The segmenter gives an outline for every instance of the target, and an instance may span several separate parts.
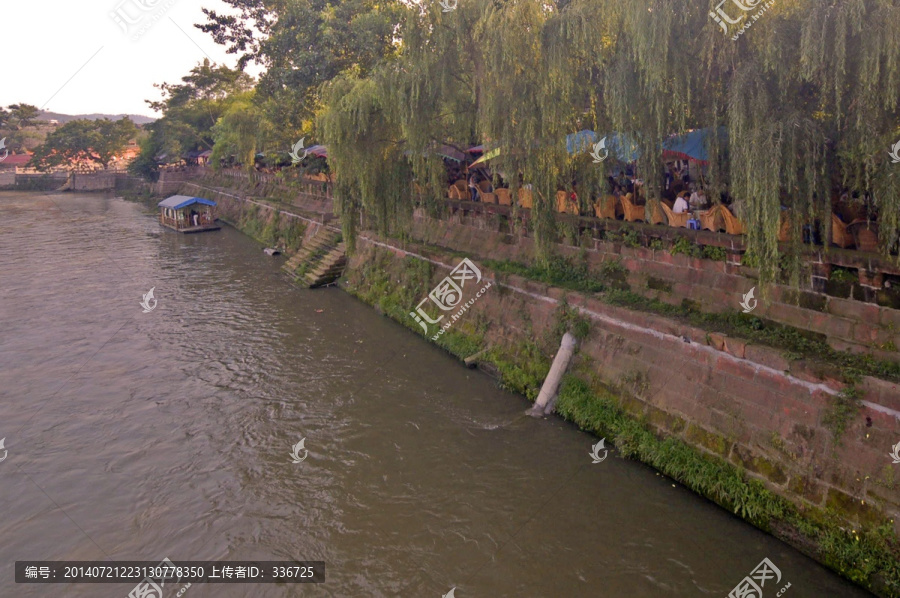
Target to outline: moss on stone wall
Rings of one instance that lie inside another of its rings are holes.
[[[583,429],[610,440],[623,456],[642,461],[701,495],[728,509],[758,527],[796,545],[811,547],[813,556],[839,573],[879,595],[893,597],[900,596],[900,549],[890,521],[878,526],[873,524],[858,530],[847,529],[841,525],[841,519],[831,512],[802,512],[786,499],[767,489],[761,482],[748,478],[743,470],[717,457],[704,453],[676,438],[662,438],[620,408],[616,397],[604,389],[592,388],[586,381],[567,374],[559,393],[557,412]]]

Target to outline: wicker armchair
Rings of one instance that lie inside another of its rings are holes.
[[[661,202],[660,206],[668,221],[668,225],[672,227],[678,227],[687,228],[687,223],[691,216],[692,215],[688,212],[676,214],[665,204]]]
[[[533,195],[532,191],[524,188],[519,188],[518,193],[518,205],[523,208],[527,209],[531,209],[533,206]]]
[[[578,210],[577,205],[569,201],[567,192],[562,190],[556,192],[556,202],[557,211],[560,213],[578,214]]]
[[[645,207],[645,213],[649,214],[648,221],[651,224],[667,224],[667,216],[663,210],[661,202],[654,200],[650,200]]]
[[[510,190],[506,188],[497,188],[494,193],[496,195],[499,205],[512,206],[512,200]]]
[[[488,204],[497,204],[498,202],[496,193],[482,191],[480,194],[481,202]]]
[[[477,185],[481,193],[493,193],[493,187],[490,181],[486,180],[481,180]]]
[[[461,179],[454,182],[448,189],[448,196],[450,199],[461,200],[471,200],[467,183]]]
[[[559,190],[556,194],[556,206],[557,212],[562,213],[567,213],[568,204],[567,195],[565,191]]]
[[[856,246],[858,250],[868,252],[877,252],[879,243],[878,234],[878,224],[869,220],[860,219],[850,223],[847,227],[847,231],[851,234]]]
[[[851,233],[847,231],[847,226],[836,214],[832,213],[832,237],[831,242],[841,248],[855,247],[855,241]]]
[[[623,197],[621,199],[625,220],[630,222],[639,221],[644,221],[645,217],[645,211],[644,206],[637,206],[632,203],[632,194],[628,193]]]
[[[732,235],[744,235],[744,228],[740,220],[725,206],[719,206],[719,211],[724,221],[726,233]]]
[[[718,206],[714,206],[713,208],[699,213],[699,218],[701,225],[701,229],[709,230],[713,232],[716,232],[725,228],[724,221],[718,210]]]
[[[594,210],[596,217],[601,218],[616,219],[616,212],[617,202],[615,196],[605,196],[607,197],[599,198],[594,204]]]

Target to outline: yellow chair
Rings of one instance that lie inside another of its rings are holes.
[[[533,195],[532,191],[524,188],[518,188],[518,205],[525,209],[531,209],[533,206]]]
[[[615,196],[606,196],[597,200],[594,205],[594,210],[596,217],[601,218],[616,219],[616,210],[617,202]]]
[[[741,222],[727,207],[720,205],[719,208],[719,212],[724,219],[725,227],[727,234],[736,235],[744,235],[744,228]]]
[[[631,222],[639,221],[644,221],[645,217],[645,211],[644,206],[637,206],[632,203],[632,194],[630,193],[622,197],[622,204],[625,220]]]
[[[506,188],[497,188],[494,193],[497,197],[499,205],[512,206],[512,200],[510,190]]]
[[[668,221],[668,225],[672,227],[678,227],[687,228],[687,222],[690,218],[691,214],[687,212],[675,214],[666,204],[660,203],[661,207]]]
[[[656,200],[647,201],[647,205],[645,208],[645,213],[649,212],[650,216],[648,222],[651,224],[666,224],[667,220],[666,215],[661,207],[662,204]]]
[[[847,225],[834,213],[832,215],[832,237],[831,242],[841,248],[846,248],[855,246],[855,241],[853,237],[847,229]]]
[[[709,230],[715,232],[725,228],[724,221],[721,216],[718,209],[719,206],[715,206],[709,210],[704,211],[699,213],[699,218],[701,225],[701,229]]]

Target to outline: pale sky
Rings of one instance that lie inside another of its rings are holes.
[[[233,67],[238,57],[225,54],[225,48],[214,43],[208,35],[194,28],[193,24],[205,21],[201,6],[225,13],[228,7],[220,0],[0,0],[0,40],[4,49],[0,70],[0,106],[23,102],[51,111],[69,114],[98,113],[118,114],[125,113],[158,117],[143,100],[161,98],[153,83],[177,83],[194,66],[208,56],[215,62]],[[128,36],[109,14],[119,13],[132,22]],[[141,24],[151,24],[148,30],[139,36]],[[256,75],[259,71],[251,66],[250,74]]]

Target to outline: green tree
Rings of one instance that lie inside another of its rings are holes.
[[[9,111],[8,124],[14,130],[20,130],[24,128],[34,126],[41,111],[35,106],[22,103],[20,104],[14,104],[9,106]]]
[[[118,121],[78,119],[66,123],[49,134],[44,143],[36,149],[29,164],[40,170],[46,170],[52,167],[80,163],[97,164],[106,168],[114,156],[124,150],[129,142],[137,133],[138,129],[130,119],[125,118]]]
[[[251,91],[235,95],[225,112],[219,119],[213,129],[213,135],[215,143],[211,158],[212,165],[217,166],[221,160],[233,156],[249,173],[253,168],[257,151],[265,141],[267,124],[260,109],[253,103],[255,92]]]
[[[156,101],[148,101],[149,106],[155,111],[162,113],[162,117],[148,127],[156,153],[168,153],[170,157],[179,156],[187,151],[212,149],[214,142],[212,128],[227,109],[232,100],[232,96],[249,90],[254,82],[246,73],[223,66],[217,66],[206,59],[183,78],[181,84],[162,83],[156,86],[162,91],[163,99]]]
[[[265,66],[258,85],[259,96],[255,102],[265,111],[267,120],[272,123],[273,144],[288,149],[301,137],[315,139],[315,114],[321,107],[321,86],[344,72],[353,72],[365,76],[384,59],[397,54],[395,32],[403,10],[401,0],[225,0],[240,16],[223,15],[204,8],[209,21],[197,27],[211,35],[216,42],[227,46],[229,53],[241,54],[238,64],[242,67],[252,61]]]

